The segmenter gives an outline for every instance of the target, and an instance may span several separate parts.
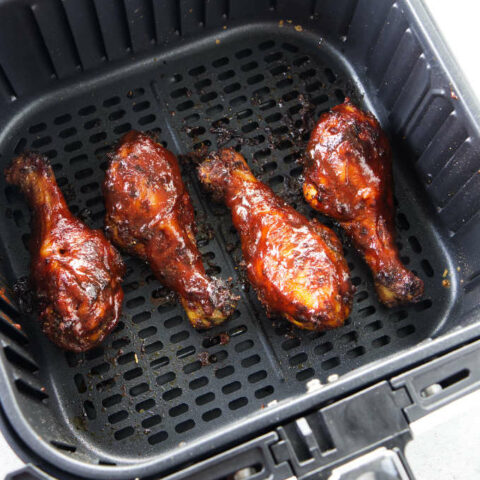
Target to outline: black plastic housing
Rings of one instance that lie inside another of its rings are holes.
[[[375,113],[393,142],[398,241],[403,261],[426,282],[425,300],[414,306],[388,309],[377,302],[369,270],[344,238],[345,251],[357,289],[352,316],[341,329],[319,334],[291,330],[286,324],[268,319],[252,292],[240,285],[238,238],[225,208],[212,203],[200,188],[191,165],[185,163],[183,173],[196,210],[201,251],[211,274],[234,278],[242,299],[232,320],[208,332],[194,332],[179,305],[166,302],[166,292],[143,263],[127,257],[124,313],[119,326],[101,347],[83,355],[65,354],[45,339],[33,317],[20,314],[10,290],[16,280],[28,274],[28,209],[21,195],[0,176],[0,253],[1,257],[0,340],[0,400],[10,426],[37,457],[72,475],[94,478],[128,478],[171,473],[188,464],[251,439],[327,403],[479,338],[480,241],[479,192],[480,142],[477,107],[420,1],[358,0],[0,0],[0,168],[5,168],[16,153],[32,148],[48,155],[74,214],[83,214],[91,226],[102,228],[104,211],[100,188],[108,149],[129,128],[151,131],[176,154],[185,154],[204,145],[216,149],[217,135],[210,129],[226,125],[235,135],[229,144],[238,146],[256,174],[307,216],[317,216],[304,202],[297,184],[302,171],[299,160],[309,132],[301,132],[302,93],[315,108],[315,118],[347,96]]]

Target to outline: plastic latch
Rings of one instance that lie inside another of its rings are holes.
[[[270,447],[274,458],[278,463],[289,462],[293,473],[300,479],[313,473],[326,472],[372,450],[382,447],[402,449],[411,438],[409,426],[402,411],[410,400],[403,390],[394,391],[388,382],[384,381],[356,394],[350,396],[277,428],[280,440]]]
[[[394,389],[404,389],[408,394],[412,403],[404,408],[404,412],[410,423],[480,387],[480,340],[468,345],[395,377],[390,382]]]

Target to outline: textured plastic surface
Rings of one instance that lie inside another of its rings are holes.
[[[103,346],[83,355],[66,354],[53,347],[43,336],[33,319],[23,318],[12,304],[8,288],[2,295],[0,389],[7,416],[32,449],[61,468],[92,477],[130,476],[165,472],[214,450],[218,451],[306,408],[311,408],[320,397],[305,395],[307,382],[315,378],[324,383],[338,374],[343,381],[324,390],[324,400],[413,362],[413,347],[428,339],[437,337],[436,349],[451,347],[456,341],[446,335],[466,323],[465,316],[477,303],[478,242],[473,241],[480,226],[477,217],[478,130],[446,73],[431,51],[428,39],[405,2],[366,2],[208,1],[47,1],[1,1],[0,44],[17,47],[0,49],[1,167],[25,147],[47,153],[74,214],[90,210],[86,223],[101,228],[104,211],[100,188],[108,149],[129,128],[150,130],[177,155],[205,145],[215,149],[218,136],[210,130],[223,125],[240,137],[233,138],[258,176],[308,216],[315,215],[305,204],[295,183],[302,171],[297,161],[309,132],[301,133],[303,93],[315,107],[315,117],[348,95],[377,114],[392,139],[395,155],[398,242],[403,260],[426,281],[425,300],[414,306],[389,310],[377,303],[369,271],[346,241],[345,249],[357,290],[352,315],[343,328],[322,334],[302,332],[266,318],[253,293],[241,288],[238,241],[225,208],[209,202],[187,164],[183,172],[196,209],[201,251],[211,273],[236,279],[242,298],[233,319],[210,332],[198,333],[189,326],[180,306],[164,302],[167,294],[143,263],[128,258],[123,320]],[[0,178],[2,272],[7,286],[28,273],[28,209],[19,193]],[[427,353],[427,346],[416,348],[417,362]],[[464,337],[475,335],[476,330],[463,330]]]

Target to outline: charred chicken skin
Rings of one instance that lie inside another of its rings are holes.
[[[361,252],[372,271],[378,296],[385,305],[390,306],[419,301],[423,293],[423,282],[403,266],[395,242],[392,166],[391,152],[388,140],[374,116],[359,109],[347,99],[344,103],[336,106],[329,112],[321,116],[312,134],[308,145],[303,190],[305,198],[314,209],[337,220],[352,239],[357,249]]]
[[[166,286],[177,293],[193,326],[197,328],[208,328],[221,323],[233,312],[237,299],[221,280],[207,276],[196,243],[194,233],[194,213],[189,195],[182,180],[177,159],[172,153],[143,133],[131,131],[124,136],[111,156],[103,188],[106,206],[106,232],[114,243],[124,250],[147,261],[158,279]]]
[[[27,153],[17,157],[5,172],[7,181],[19,187],[26,197],[33,212],[30,246],[31,256],[31,281],[37,296],[43,331],[56,344],[63,349],[79,352],[86,351],[101,342],[117,323],[120,314],[123,297],[121,282],[125,268],[119,254],[100,231],[91,229],[72,215],[57,184],[52,170],[45,157],[34,153]]]
[[[268,313],[280,314],[300,328],[311,330],[321,330],[341,326],[350,313],[353,289],[350,283],[348,267],[342,253],[342,247],[334,232],[315,220],[310,221],[287,204],[267,186],[255,178],[243,157],[232,149],[224,149],[217,153],[210,154],[199,167],[198,172],[202,184],[211,191],[216,199],[221,200],[231,209],[233,224],[239,233],[248,277]]]

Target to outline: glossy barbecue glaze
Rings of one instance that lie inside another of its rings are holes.
[[[234,224],[241,237],[242,250],[246,265],[248,277],[268,313],[280,313],[301,329],[319,330],[341,326],[350,313],[353,290],[349,280],[349,273],[339,240],[331,230],[316,221],[310,221],[289,206],[268,187],[254,177],[242,156],[231,149],[225,149],[209,156],[199,167],[199,178],[206,188],[213,192],[218,200],[222,199],[231,210]]]
[[[177,159],[173,154],[144,134],[132,130],[122,138],[111,158],[103,187],[106,206],[106,230],[109,237],[120,247],[129,253],[148,261],[157,278],[165,285],[179,294],[183,305],[192,324],[198,328],[207,328],[222,322],[234,311],[236,298],[221,281],[207,277],[195,240],[194,231],[194,213],[190,198],[182,180]]]
[[[311,136],[307,149],[307,156],[305,170],[304,196],[313,208],[336,219],[352,238],[356,247],[364,256],[373,273],[377,292],[380,300],[388,306],[418,301],[423,293],[423,282],[410,271],[404,267],[399,258],[398,250],[395,244],[393,191],[391,151],[388,140],[373,115],[363,112],[347,100],[343,104],[335,106],[331,111],[321,116]]]
[[[16,158],[5,173],[8,182],[20,187],[33,211],[31,245],[31,280],[37,294],[43,330],[52,341],[62,348],[78,352],[88,350],[103,340],[116,324],[120,315],[123,293],[120,283],[125,270],[121,257],[100,231],[90,229],[70,213],[46,158],[38,154],[28,153]]]

